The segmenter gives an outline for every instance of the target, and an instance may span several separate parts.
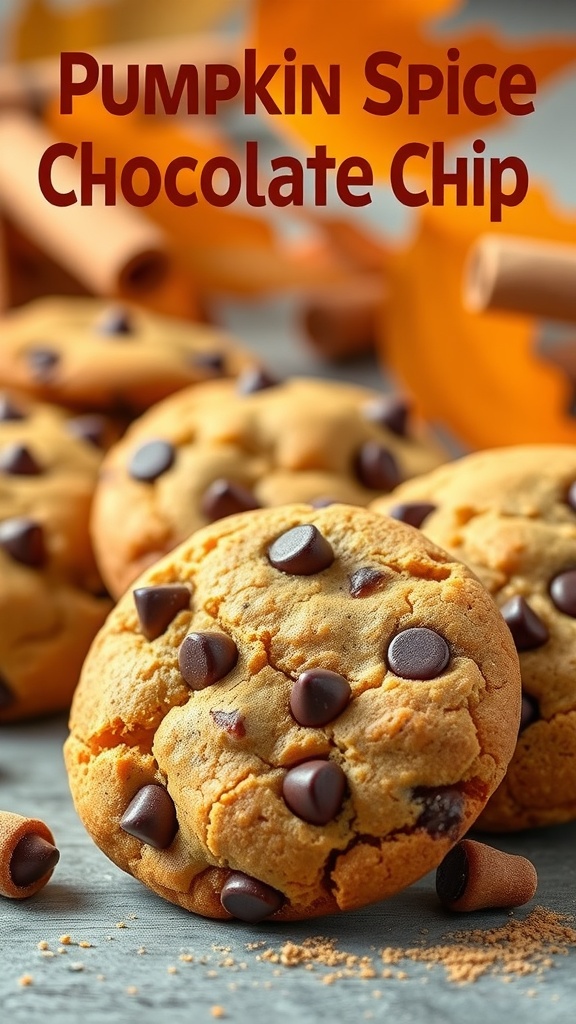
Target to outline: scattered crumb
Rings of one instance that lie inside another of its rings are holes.
[[[43,951],[48,950],[49,946],[49,944],[46,940],[42,940],[37,943],[37,947],[38,949]]]
[[[225,1017],[225,1011],[223,1007],[218,1005],[214,1005],[216,1006],[211,1007],[211,1013],[212,1017],[217,1019],[221,1019]]]
[[[180,961],[188,963],[192,963],[194,960],[194,956],[190,953],[181,953],[178,958]]]
[[[18,984],[22,987],[28,987],[32,985],[34,980],[32,975],[28,974],[23,974],[18,980]]]
[[[138,994],[138,988],[135,986],[131,985],[126,988],[126,994],[133,996]]]
[[[47,958],[52,958],[56,955],[53,951],[49,950],[42,950],[41,953],[42,957]]]
[[[92,944],[85,940],[83,940],[78,942],[78,946],[81,948],[92,948]]]
[[[206,977],[210,978],[214,978],[218,977],[218,973],[217,971],[212,969],[213,970],[208,970],[206,973]]]
[[[131,920],[138,920],[138,915],[134,914],[135,913],[131,913],[128,915],[128,919]]]
[[[167,973],[173,975],[177,974],[178,970],[176,966],[172,965],[168,965],[167,968]]]
[[[118,929],[124,929],[128,927],[124,921],[120,921],[116,923],[115,927]]]
[[[147,952],[146,948],[143,946],[142,946],[138,948],[137,953],[139,955],[145,955]]]
[[[96,980],[100,981],[104,981],[105,979],[105,975],[103,974],[97,974],[96,976]]]
[[[70,935],[69,934],[65,934],[60,936],[59,941],[60,945],[65,946],[69,945],[72,943],[72,939]]]
[[[84,970],[84,964],[81,962],[73,962],[68,965],[69,966],[69,970],[77,972],[80,972]]]
[[[66,947],[64,946],[59,946],[57,950],[58,953],[61,954],[66,954],[68,951]]]

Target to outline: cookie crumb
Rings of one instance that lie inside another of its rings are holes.
[[[171,975],[174,975],[178,973],[177,967],[173,965],[168,965],[167,968],[167,973]]]
[[[126,994],[131,995],[129,996],[134,996],[138,994],[138,989],[136,986],[132,985],[126,988]]]
[[[66,946],[72,944],[72,939],[70,934],[65,934],[60,936],[58,941],[61,946]]]
[[[219,1005],[211,1006],[211,1014],[213,1018],[217,1019],[221,1019],[226,1016],[225,1011],[223,1007]]]
[[[120,921],[116,923],[115,927],[118,929],[123,929],[127,928],[127,924],[123,921]]]
[[[78,942],[78,946],[81,948],[92,948],[92,944],[85,940],[83,940]]]
[[[28,987],[33,985],[34,980],[32,974],[23,974],[18,980],[18,984],[22,987]]]
[[[37,943],[37,948],[42,951],[48,950],[49,946],[49,944],[46,940],[42,940]]]
[[[139,955],[143,955],[147,954],[147,949],[143,946],[142,946],[138,948],[137,953]]]
[[[84,964],[81,962],[73,962],[69,964],[69,970],[76,972],[80,972],[84,970]]]
[[[188,953],[181,953],[178,958],[181,962],[190,963],[194,962],[194,957],[192,954]]]

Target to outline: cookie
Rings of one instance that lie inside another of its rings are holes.
[[[198,528],[225,515],[255,508],[301,501],[325,503],[333,500],[365,506],[378,493],[389,491],[400,480],[435,466],[445,457],[420,424],[411,422],[405,402],[358,386],[325,380],[293,378],[278,384],[261,371],[244,373],[237,382],[219,381],[184,391],[155,407],[134,424],[120,444],[112,450],[104,463],[94,505],[93,536],[99,565],[110,591],[117,596],[148,566]]]
[[[480,826],[492,830],[513,830],[563,822],[576,818],[576,500],[576,447],[565,445],[533,445],[478,452],[401,486],[394,493],[374,503],[374,508],[420,526],[427,536],[467,564],[478,576],[496,600],[515,640],[521,665],[523,692],[522,722],[516,750],[504,780],[480,818]]]
[[[97,571],[89,537],[89,519],[91,502],[102,453],[94,443],[93,431],[84,434],[85,418],[71,419],[64,411],[2,392],[0,404],[0,723],[68,708],[86,651],[112,605]]]
[[[173,392],[199,381],[237,375],[242,369],[255,364],[256,359],[218,330],[209,326],[166,318],[132,305],[112,306],[98,299],[49,297],[40,299],[8,313],[0,324],[0,385],[19,388],[37,398],[77,409],[114,411],[129,417],[141,412]]]
[[[519,667],[511,636],[491,598],[470,572],[412,529],[359,508],[337,504],[320,509],[300,504],[246,512],[204,527],[145,573],[120,601],[90,650],[74,700],[65,754],[74,802],[89,833],[114,862],[170,901],[209,917],[296,919],[357,907],[393,894],[436,866],[472,823],[503,775],[515,743],[520,709]]]

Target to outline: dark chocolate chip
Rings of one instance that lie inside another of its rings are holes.
[[[221,903],[225,910],[235,918],[248,923],[258,923],[278,911],[284,902],[284,896],[272,887],[258,880],[240,872],[233,872],[228,878],[221,890]]]
[[[37,347],[27,349],[26,358],[32,374],[37,380],[44,381],[50,377],[60,361],[60,357],[59,353],[47,347]]]
[[[25,412],[19,408],[17,404],[5,393],[0,394],[0,420],[1,422],[25,420],[27,417]]]
[[[224,372],[226,363],[225,356],[219,352],[211,352],[208,351],[189,354],[186,358],[190,365],[200,370],[211,372],[215,374],[221,374]]]
[[[392,452],[376,441],[370,440],[363,444],[358,453],[356,460],[356,472],[359,480],[366,488],[381,491],[392,491],[401,481],[400,471],[396,460]]]
[[[448,905],[458,900],[464,893],[468,883],[469,873],[468,858],[465,847],[461,844],[457,844],[446,856],[439,866],[436,873],[436,891],[440,902],[444,905]]]
[[[142,445],[131,456],[128,469],[131,476],[135,479],[145,482],[152,482],[165,473],[173,465],[175,458],[175,450],[172,444],[163,440],[153,440]]]
[[[576,512],[576,479],[570,486],[567,493],[566,501],[572,510]]]
[[[211,522],[221,519],[234,514],[259,508],[259,504],[252,492],[240,484],[226,479],[217,479],[207,488],[202,497],[201,502],[202,511],[206,518]]]
[[[21,838],[12,852],[9,869],[11,879],[16,887],[25,888],[34,884],[53,871],[59,860],[60,855],[58,849],[51,843],[36,833],[28,833]]]
[[[97,333],[106,336],[128,335],[134,333],[134,327],[131,316],[125,308],[118,306],[114,306],[104,311],[94,324],[94,328]]]
[[[246,734],[245,721],[243,715],[238,711],[229,711],[210,709],[210,715],[216,725],[236,740],[244,738]]]
[[[0,546],[16,561],[37,568],[43,565],[47,557],[42,526],[30,519],[21,517],[4,520],[0,525]]]
[[[166,789],[159,784],[153,783],[144,786],[136,793],[126,809],[120,821],[120,826],[122,830],[156,849],[164,849],[170,846],[178,830],[178,823],[174,804]]]
[[[283,780],[283,797],[288,807],[296,816],[309,823],[316,825],[324,825],[336,817],[342,805],[346,788],[346,778],[344,772],[335,762],[327,760],[309,760],[288,771]]]
[[[345,708],[351,699],[351,688],[347,680],[341,675],[332,671],[320,668],[315,668],[304,671],[293,684],[290,697],[290,709],[295,720],[301,725],[314,728],[323,726],[334,720]]]
[[[436,510],[437,506],[431,503],[425,502],[407,502],[393,505],[388,511],[388,515],[395,520],[403,522],[416,528],[420,528],[425,519]]]
[[[386,576],[380,570],[370,567],[362,567],[349,576],[349,586],[350,596],[354,598],[361,598],[370,596],[382,588],[386,581]]]
[[[192,632],[185,637],[180,647],[178,654],[180,670],[185,681],[192,690],[200,690],[217,682],[227,675],[235,667],[238,656],[238,651],[234,642],[228,635],[217,632]]]
[[[421,787],[414,790],[414,797],[418,803],[422,804],[423,808],[416,822],[417,826],[426,829],[433,838],[447,837],[452,838],[457,838],[463,820],[465,804],[463,795],[456,787],[446,786],[448,787],[429,788]]]
[[[511,632],[516,648],[519,652],[537,648],[545,644],[549,637],[548,629],[522,596],[513,596],[500,609],[502,615]]]
[[[550,595],[554,604],[558,610],[571,617],[576,618],[576,570],[572,569],[564,572],[556,576],[552,581],[550,585]]]
[[[444,638],[435,631],[425,627],[411,627],[395,635],[388,648],[388,660],[390,667],[395,674],[403,678],[418,680],[428,680],[438,676],[442,673],[448,664],[450,657],[450,649]]]
[[[66,428],[70,434],[80,440],[85,441],[98,448],[105,447],[108,422],[105,417],[98,414],[88,414],[75,417],[66,422]]]
[[[4,677],[0,673],[0,711],[4,710],[12,706],[15,700],[15,696]]]
[[[534,697],[524,692],[522,693],[521,712],[519,733],[523,732],[529,725],[538,720],[539,716],[539,710],[538,703]]]
[[[12,475],[21,475],[32,476],[39,475],[43,472],[42,468],[27,447],[21,444],[12,444],[0,453],[0,471]]]
[[[190,589],[184,585],[176,584],[169,584],[137,588],[133,594],[141,630],[145,637],[151,641],[162,635],[179,611],[189,608],[191,596]]]
[[[320,572],[329,567],[334,561],[334,553],[330,544],[313,524],[307,524],[292,528],[279,536],[270,546],[268,550],[268,557],[271,564],[279,570],[295,575],[312,575]]]
[[[387,395],[365,406],[363,411],[366,419],[388,429],[400,437],[406,437],[410,409],[406,400],[396,395]]]
[[[264,369],[258,368],[249,368],[240,375],[237,381],[237,392],[242,395],[246,395],[266,389],[277,385],[278,381]]]

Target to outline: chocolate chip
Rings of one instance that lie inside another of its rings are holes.
[[[166,789],[161,785],[154,783],[143,786],[135,795],[124,812],[120,821],[121,829],[144,843],[157,849],[164,849],[170,846],[178,830],[178,823],[174,804]]]
[[[94,324],[94,328],[97,333],[107,336],[128,335],[134,333],[134,327],[131,316],[127,310],[119,306],[115,306],[105,310]]]
[[[67,420],[65,426],[69,433],[80,440],[85,441],[98,448],[104,448],[107,434],[108,422],[105,417],[97,414],[88,414]]]
[[[268,557],[271,564],[276,568],[287,573],[306,576],[318,573],[329,567],[334,562],[334,553],[330,544],[314,525],[307,524],[292,528],[279,536],[270,546],[268,550]]]
[[[224,884],[220,896],[222,905],[226,911],[235,918],[248,923],[258,923],[278,911],[284,902],[284,896],[272,887],[258,880],[240,872],[233,872]]]
[[[163,634],[178,612],[190,607],[191,592],[188,587],[178,584],[168,584],[138,588],[133,593],[141,630],[145,637],[151,641]]]
[[[469,873],[469,864],[465,846],[458,844],[445,856],[436,873],[436,891],[441,904],[450,904],[458,900],[463,895],[468,883]]]
[[[212,522],[234,514],[259,508],[260,506],[252,492],[240,484],[226,479],[217,479],[208,487],[202,496],[201,503],[202,512],[208,520]]]
[[[0,711],[4,710],[12,706],[15,700],[15,696],[4,677],[0,674]]]
[[[0,394],[0,420],[1,422],[26,420],[27,416],[9,396],[5,393]]]
[[[42,468],[38,463],[30,451],[25,445],[19,444],[12,444],[0,453],[0,472],[4,472],[12,475],[38,475],[43,472]]]
[[[421,787],[415,789],[413,794],[416,801],[424,806],[416,822],[417,827],[426,829],[433,838],[447,837],[456,839],[463,820],[465,805],[463,794],[454,787],[448,786],[446,787],[431,788]]]
[[[566,501],[572,510],[576,512],[576,480],[571,483],[571,484],[568,490]]]
[[[365,406],[363,411],[366,419],[386,428],[401,437],[406,437],[409,415],[409,406],[406,400],[397,395],[387,395]]]
[[[381,491],[392,491],[401,481],[400,471],[393,453],[376,441],[370,440],[363,444],[356,458],[356,472],[359,480],[366,488]]]
[[[288,771],[283,781],[283,797],[288,807],[296,816],[309,823],[316,825],[326,824],[338,814],[342,804],[346,788],[346,778],[342,769],[334,761],[320,760],[312,760],[303,763]]]
[[[370,596],[379,590],[385,584],[386,578],[384,574],[380,570],[370,567],[362,567],[349,576],[349,586],[350,596],[354,598],[360,598]]]
[[[576,618],[576,570],[572,569],[564,572],[556,576],[552,581],[550,585],[550,595],[554,604],[558,610],[571,617]]]
[[[219,352],[207,352],[199,352],[188,355],[187,360],[189,364],[200,370],[208,371],[217,374],[222,374],[225,369],[225,356]]]
[[[524,692],[522,694],[521,711],[519,733],[523,732],[526,728],[539,718],[539,710],[538,703],[535,698]]]
[[[245,737],[246,733],[244,718],[239,711],[233,711],[227,712],[223,710],[218,710],[210,709],[210,715],[216,725],[228,734],[235,739],[240,739]]]
[[[47,556],[42,527],[31,519],[20,517],[5,520],[0,523],[0,546],[16,561],[37,568],[43,565]]]
[[[238,650],[233,640],[225,634],[217,632],[195,632],[187,635],[181,644],[178,655],[180,670],[185,681],[194,690],[200,690],[213,684],[220,680],[232,670],[236,664],[238,656]]]
[[[314,728],[323,726],[334,720],[345,708],[351,699],[351,688],[347,680],[341,675],[332,671],[320,668],[315,668],[304,671],[293,684],[290,697],[290,709],[295,720],[301,725]]]
[[[516,648],[519,652],[537,648],[545,644],[549,637],[548,629],[522,596],[513,596],[500,609],[502,615],[511,632]]]
[[[444,638],[435,631],[425,627],[411,627],[395,635],[388,648],[388,660],[390,667],[394,673],[402,678],[420,680],[428,680],[440,675],[448,664],[450,657],[450,650]]]
[[[173,445],[163,440],[154,440],[144,444],[132,454],[128,468],[130,475],[135,479],[145,482],[152,482],[165,473],[173,465],[175,458],[175,450]]]
[[[436,510],[437,506],[431,503],[425,502],[407,502],[393,505],[387,512],[388,516],[398,521],[403,522],[416,528],[419,528],[427,517]]]
[[[34,884],[53,871],[59,860],[60,855],[58,849],[44,838],[35,833],[24,834],[17,844],[12,853],[9,869],[11,879],[14,885],[21,888],[25,888]]]
[[[35,347],[27,350],[26,354],[26,358],[32,374],[37,379],[41,381],[48,379],[53,373],[60,360],[60,356],[58,352],[46,347]]]
[[[266,389],[277,385],[278,381],[264,369],[258,368],[249,368],[240,375],[237,381],[237,392],[242,395],[246,395]]]

